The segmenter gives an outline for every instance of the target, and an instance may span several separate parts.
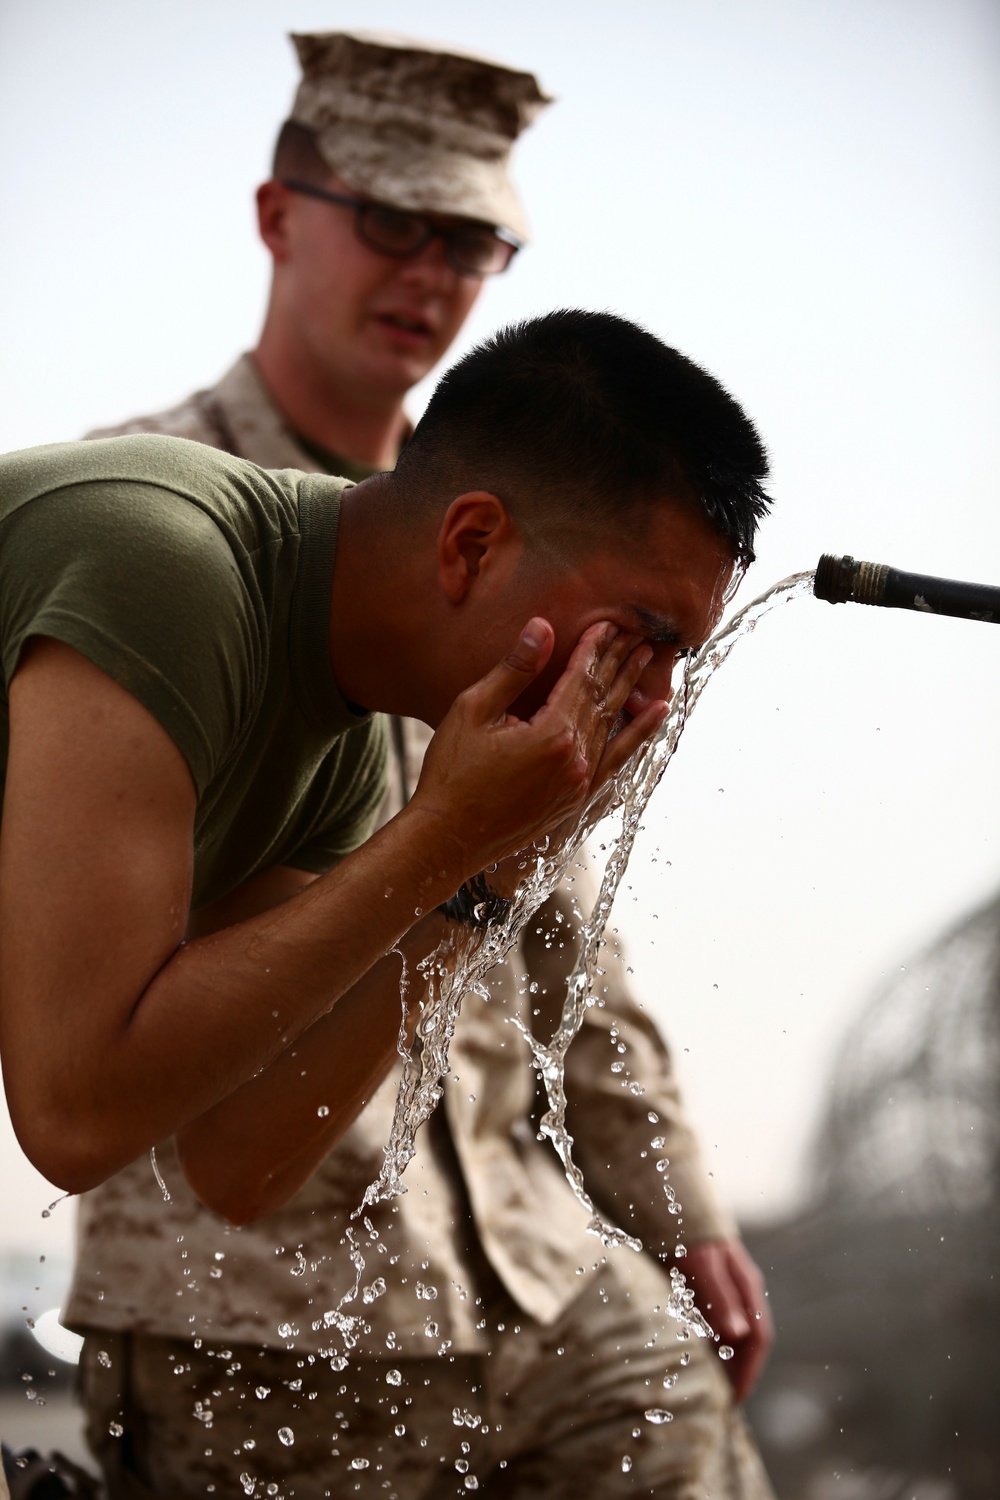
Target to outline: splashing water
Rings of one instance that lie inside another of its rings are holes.
[[[540,1128],[556,1150],[571,1188],[590,1216],[588,1227],[609,1249],[623,1245],[639,1252],[642,1243],[603,1217],[592,1201],[572,1155],[572,1140],[566,1128],[565,1057],[590,1005],[607,921],[648,802],[675,752],[682,733],[710,677],[725,662],[736,643],[752,633],[761,618],[779,604],[812,593],[812,570],[785,578],[739,611],[687,662],[684,677],[661,729],[620,774],[611,801],[622,826],[612,841],[597,900],[584,924],[580,954],[569,978],[560,1022],[548,1043],[540,1042],[518,1017],[511,1018],[524,1035],[545,1088],[548,1106]],[[411,1045],[405,1043],[405,1013],[411,979],[404,966],[400,987],[404,1018],[397,1047],[404,1062],[392,1126],[381,1170],[353,1216],[406,1191],[402,1176],[415,1151],[415,1135],[440,1101],[450,1045],[464,996],[471,991],[490,998],[484,976],[507,955],[534,912],[549,897],[581,854],[587,836],[610,813],[607,800],[587,812],[573,835],[555,848],[545,839],[524,856],[523,877],[504,922],[485,929],[457,929],[416,967],[426,991]],[[679,1337],[716,1337],[696,1307],[682,1272],[674,1266],[666,1309],[680,1325]],[[343,1334],[347,1348],[356,1344],[356,1321],[342,1309],[358,1296],[365,1258],[353,1232],[349,1230],[350,1254],[356,1270],[355,1284],[325,1321]]]
[[[149,1154],[151,1166],[157,1182],[162,1193],[164,1201],[169,1204],[172,1200],[171,1195],[160,1170],[156,1157],[155,1148],[151,1148]]]

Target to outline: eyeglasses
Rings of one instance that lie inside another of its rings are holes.
[[[355,231],[359,240],[373,251],[399,259],[417,257],[435,237],[443,239],[447,264],[462,276],[480,277],[504,272],[522,243],[504,228],[467,222],[449,226],[440,225],[427,215],[333,192],[299,180],[281,179],[284,186],[294,192],[355,210]]]

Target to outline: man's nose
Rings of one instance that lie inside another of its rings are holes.
[[[445,284],[450,285],[458,280],[458,274],[450,265],[447,258],[445,239],[439,232],[431,238],[418,255],[408,258],[402,265],[403,278],[414,283],[440,285]]]

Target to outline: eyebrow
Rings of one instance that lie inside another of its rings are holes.
[[[682,645],[683,635],[673,618],[633,605],[629,607],[639,624],[643,636],[650,641],[665,644]]]

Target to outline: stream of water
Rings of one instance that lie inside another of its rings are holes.
[[[406,1190],[402,1175],[414,1154],[416,1133],[440,1101],[450,1046],[464,996],[471,991],[488,996],[487,974],[503,960],[536,910],[580,859],[584,844],[598,822],[610,816],[621,820],[617,833],[606,843],[609,851],[597,899],[583,924],[580,952],[569,977],[559,1025],[547,1043],[537,1039],[518,1017],[510,1017],[524,1034],[545,1089],[548,1107],[540,1127],[557,1152],[569,1184],[589,1216],[589,1228],[607,1248],[626,1246],[638,1252],[642,1244],[603,1216],[591,1198],[572,1153],[572,1140],[566,1128],[565,1058],[590,1005],[596,1003],[594,989],[606,924],[649,801],[674,754],[682,733],[706,685],[734,648],[775,606],[812,593],[812,570],[785,578],[739,611],[687,663],[668,715],[657,734],[619,775],[611,812],[605,807],[586,816],[570,839],[557,846],[537,845],[525,863],[525,874],[504,923],[485,929],[459,929],[418,966],[419,981],[425,986],[423,1005],[412,1043],[407,1047],[401,1027],[399,1049],[404,1062],[392,1127],[381,1171],[354,1214],[363,1221],[367,1238],[376,1237],[365,1210]],[[347,1350],[357,1343],[359,1319],[345,1311],[358,1297],[366,1266],[360,1236],[351,1230],[348,1249],[356,1273],[353,1287],[323,1321],[340,1332]],[[715,1337],[712,1329],[694,1305],[694,1296],[678,1266],[673,1266],[667,1311],[678,1321],[680,1336]],[[404,967],[401,989],[404,1017],[413,978]],[[679,1213],[667,1180],[663,1181],[671,1212]]]

